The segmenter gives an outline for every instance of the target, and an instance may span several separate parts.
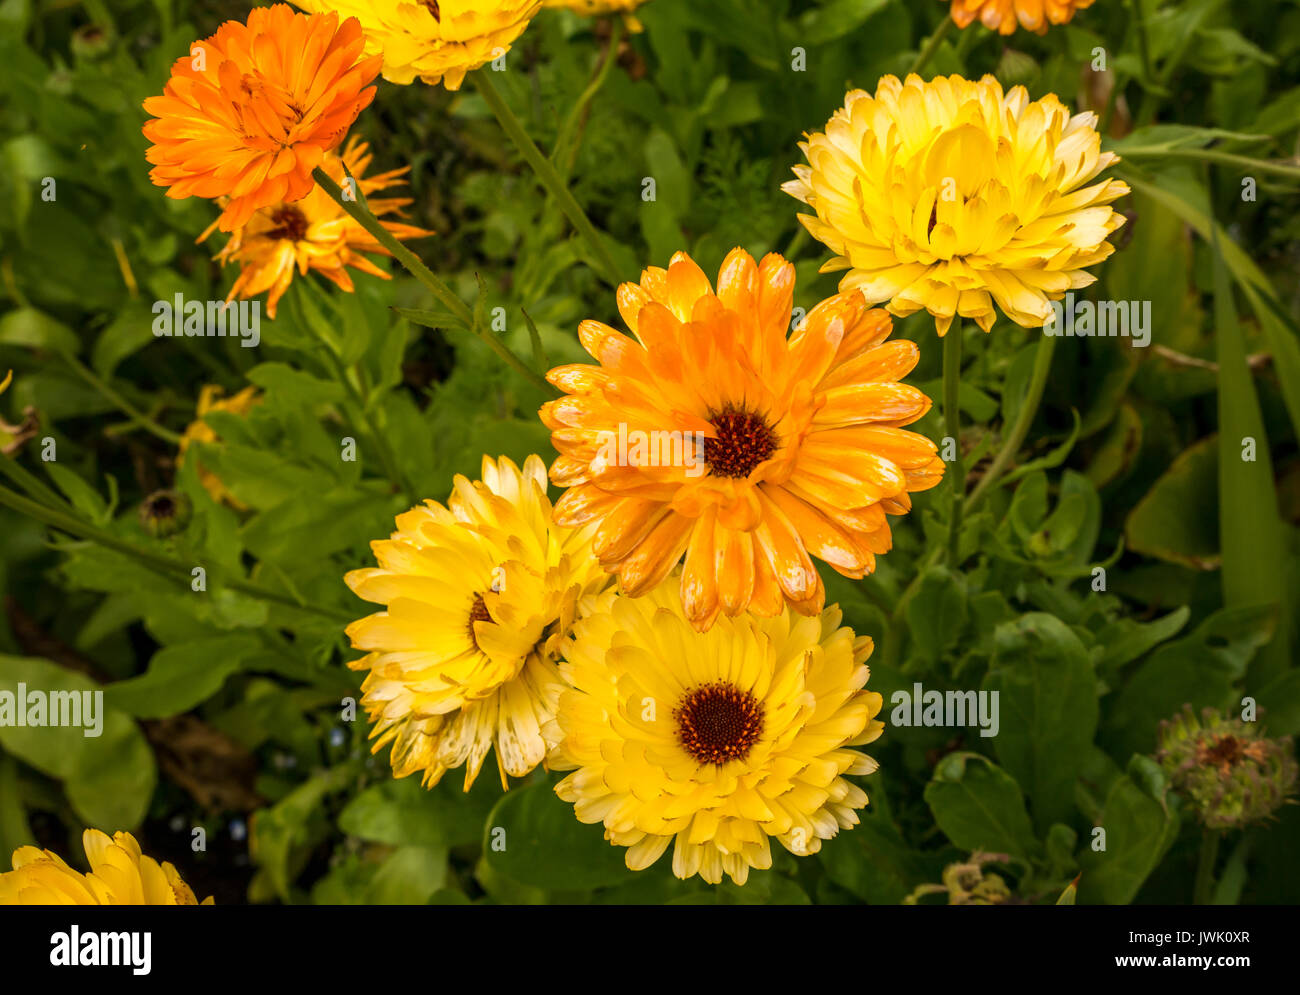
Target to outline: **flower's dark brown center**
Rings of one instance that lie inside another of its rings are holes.
[[[752,470],[771,456],[777,447],[777,438],[765,421],[756,413],[729,407],[709,418],[718,435],[704,441],[704,460],[709,472],[717,476],[736,478],[747,477]]]
[[[728,682],[715,682],[697,687],[684,696],[672,714],[676,722],[678,739],[683,748],[700,764],[720,765],[732,760],[745,758],[763,731],[764,714],[760,703],[753,695]]]
[[[292,205],[281,205],[272,211],[271,218],[274,227],[265,232],[265,237],[274,240],[287,240],[295,242],[303,240],[307,233],[309,226],[308,220],[300,209]]]
[[[176,514],[176,505],[174,500],[168,493],[161,493],[149,497],[146,501],[147,514],[156,519],[174,518]]]
[[[467,625],[469,636],[476,648],[478,647],[477,636],[475,630],[475,623],[481,621],[489,622],[493,621],[482,594],[476,594],[468,616]]]
[[[1248,759],[1254,760],[1261,759],[1258,744],[1251,743],[1231,734],[1213,737],[1212,742],[1200,746],[1197,758],[1201,765],[1216,768],[1226,773],[1233,767]]]

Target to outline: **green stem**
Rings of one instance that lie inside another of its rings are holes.
[[[1124,150],[1124,158],[1137,160],[1178,158],[1196,160],[1237,166],[1249,171],[1275,174],[1294,180],[1300,180],[1300,166],[1282,161],[1263,160],[1221,151],[1213,148],[1183,148],[1149,149],[1137,148]]]
[[[1029,385],[1010,432],[986,473],[982,477],[969,497],[968,507],[973,509],[996,480],[1000,477],[1019,450],[1037,413],[1046,385],[1057,337],[1043,333],[1037,347]]]
[[[482,327],[468,307],[445,282],[435,275],[419,258],[392,235],[369,210],[354,200],[344,198],[341,188],[318,166],[313,172],[313,177],[323,190],[346,212],[361,225],[413,276],[427,288],[464,328],[483,341],[509,366],[540,389],[554,393],[551,385],[514,355],[498,338]]]
[[[959,543],[963,509],[965,482],[965,469],[961,450],[960,433],[959,393],[962,352],[962,322],[959,318],[954,320],[944,339],[943,354],[943,385],[945,430],[955,446],[955,458],[948,469],[952,484],[952,499],[947,553],[949,564],[955,568],[959,562]]]
[[[1140,124],[1148,123],[1154,115],[1154,97],[1150,88],[1156,84],[1155,72],[1151,57],[1149,42],[1145,20],[1142,0],[1129,0],[1129,5],[1138,40],[1140,54],[1143,67],[1143,91],[1139,106],[1138,119]]]
[[[531,140],[490,79],[490,72],[478,71],[471,76],[479,92],[507,134],[533,170],[539,182],[556,201],[565,215],[591,247],[604,277],[613,287],[622,283],[617,268],[607,247],[555,168]]]
[[[134,558],[150,569],[164,575],[187,579],[191,576],[192,565],[157,552],[141,548],[69,513],[48,507],[0,486],[0,504],[58,530]],[[225,586],[253,597],[334,621],[351,621],[350,617],[339,612],[299,602],[282,594],[241,578],[229,578],[224,581]]]
[[[939,25],[927,41],[924,47],[919,53],[909,69],[908,74],[919,74],[929,62],[955,24],[946,13]]]
[[[470,309],[443,280],[434,274],[418,257],[387,230],[374,214],[353,199],[345,198],[340,187],[318,166],[313,172],[313,177],[317,183],[339,206],[355,220],[422,284],[427,288],[440,303],[467,329],[473,329],[474,319]]]
[[[158,424],[132,405],[119,393],[70,353],[60,354],[73,370],[104,397],[124,412],[134,424],[158,438],[172,445],[180,445],[181,435]]]
[[[1193,905],[1212,905],[1214,886],[1214,872],[1221,836],[1220,831],[1208,828],[1204,828],[1202,835],[1194,890]]]
[[[604,58],[588,85],[572,108],[557,138],[553,157],[562,170],[561,177],[566,181],[574,166],[579,145],[577,138],[585,121],[589,105],[606,82],[617,60],[619,46],[622,40],[623,22],[621,18],[614,18]]]
[[[349,374],[333,343],[327,340],[325,336],[317,333],[315,322],[305,321],[306,325],[325,353],[334,378],[343,388],[360,412],[361,417],[374,444],[386,476],[395,489],[403,492],[411,505],[418,505],[421,499],[414,488],[402,473],[385,435],[380,431],[367,402]],[[310,281],[303,281],[304,285],[319,294],[319,289]],[[357,363],[353,369],[360,369]]]
[[[0,473],[6,476],[35,499],[57,507],[72,508],[70,503],[24,467],[17,459],[17,453],[13,459],[0,454]]]

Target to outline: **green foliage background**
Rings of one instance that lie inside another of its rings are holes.
[[[1009,855],[1002,872],[1022,899],[1050,903],[1080,873],[1079,902],[1188,902],[1200,833],[1151,760],[1158,723],[1186,703],[1232,707],[1254,696],[1270,735],[1300,733],[1296,529],[1300,517],[1297,142],[1300,125],[1300,6],[1293,0],[1102,0],[1048,35],[950,32],[926,71],[997,77],[1099,112],[1131,186],[1120,250],[1097,270],[1096,298],[1152,301],[1153,347],[1135,350],[1125,339],[1062,339],[1042,406],[1014,470],[968,520],[960,571],[940,565],[949,485],[919,496],[874,577],[852,584],[827,571],[827,589],[856,630],[876,638],[870,686],[886,695],[909,687],[1000,690],[1001,733],[887,726],[862,823],[802,861],[783,853],[743,889],[674,880],[667,861],[633,876],[598,828],[579,824],[540,771],[504,796],[488,774],[466,796],[455,773],[433,791],[390,778],[386,755],[369,756],[365,721],[340,721],[341,699],[358,692],[341,626],[368,611],[341,583],[414,496],[445,499],[455,472],[476,476],[481,454],[554,455],[535,410],[544,397],[473,338],[407,323],[390,306],[431,307],[418,283],[359,276],[354,296],[299,279],[256,350],[229,340],[152,338],[153,300],[223,298],[231,280],[193,240],[216,216],[208,202],[168,200],[147,178],[140,101],[161,88],[173,59],[248,6],[226,0],[0,0],[0,372],[16,370],[0,416],[15,423],[29,405],[40,415],[39,436],[1,464],[10,487],[156,559],[105,548],[0,506],[0,687],[105,687],[110,714],[101,740],[70,730],[0,729],[0,853],[33,840],[78,860],[81,828],[126,829],[218,902],[737,902],[896,903],[976,848]],[[798,267],[796,305],[809,308],[836,288],[779,184],[789,177],[801,132],[819,129],[851,88],[906,71],[948,7],[928,0],[655,0],[587,106],[578,100],[597,77],[610,26],[551,11],[538,16],[494,80],[535,140],[554,157],[628,276],[684,247],[710,273],[732,246],[785,253]],[[613,297],[475,92],[386,85],[354,130],[371,141],[378,170],[411,163],[412,221],[439,232],[412,247],[467,300],[504,310],[509,346],[533,357],[525,309],[551,364],[581,360],[576,323],[617,318]],[[963,451],[976,478],[1024,399],[1036,335],[1002,321],[990,336],[967,330]],[[1216,899],[1264,904],[1300,900],[1300,809],[1287,806],[1276,821],[1226,838]],[[174,445],[206,383],[263,388],[266,400],[247,418],[209,416],[223,443],[197,450],[249,511],[214,504]],[[149,492],[174,485],[194,502],[190,526],[170,540],[144,534],[136,510]],[[938,399],[941,349],[925,315],[896,323],[923,351],[911,381]],[[189,590],[188,564],[208,569],[207,593]],[[358,440],[359,461],[339,461],[342,437]],[[41,438],[55,439],[58,462],[41,461]],[[1107,851],[1090,849],[1093,826],[1107,829]],[[1257,440],[1257,461],[1242,462],[1243,437]],[[43,178],[57,179],[57,200],[41,200]],[[191,850],[192,828],[206,829],[206,851]],[[656,178],[657,200],[642,200],[642,178]],[[916,428],[942,437],[937,411]],[[506,850],[490,847],[493,826],[506,830]],[[1108,74],[1088,69],[1101,49]]]

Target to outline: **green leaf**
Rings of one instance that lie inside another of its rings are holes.
[[[602,827],[580,823],[575,816],[573,807],[557,797],[551,784],[543,782],[508,791],[491,813],[486,823],[483,847],[485,863],[493,870],[521,884],[547,890],[585,890],[625,882],[631,874],[624,862],[626,850],[604,841]]]
[[[425,788],[417,776],[396,780],[388,780],[365,789],[346,805],[339,817],[339,828],[344,832],[365,840],[395,845],[410,844],[428,847],[468,845],[480,842],[485,821],[494,804],[503,794],[490,779],[480,779],[469,794],[462,791],[458,779],[447,778],[431,789]]]
[[[1287,604],[1290,574],[1284,561],[1287,544],[1278,510],[1269,446],[1260,405],[1247,362],[1246,351],[1216,233],[1215,237],[1214,305],[1218,366],[1218,400],[1220,451],[1218,479],[1220,497],[1219,525],[1224,603],[1227,608],[1264,604]],[[1290,612],[1282,613],[1273,644],[1260,655],[1258,679],[1268,680],[1292,664],[1290,648],[1293,627]],[[1253,451],[1246,456],[1249,442]]]
[[[1105,831],[1105,850],[1095,850],[1096,842],[1090,842],[1080,860],[1081,867],[1080,896],[1084,903],[1129,904],[1177,836],[1179,818],[1144,790],[1127,774],[1116,780],[1108,793],[1098,826]]]
[[[81,341],[73,330],[57,320],[34,308],[22,307],[10,311],[0,318],[0,345],[11,345],[74,354],[80,351]]]
[[[368,895],[369,903],[377,905],[426,905],[447,880],[447,853],[445,849],[422,846],[402,846],[393,852],[378,869],[371,880]]]
[[[1189,703],[1196,710],[1207,706],[1222,707],[1227,701],[1235,683],[1240,681],[1253,654],[1273,636],[1276,615],[1271,606],[1253,606],[1239,609],[1225,609],[1215,613],[1187,637],[1161,646],[1136,671],[1108,706],[1107,738],[1117,756],[1152,752],[1156,746],[1156,725]]]
[[[1131,551],[1202,570],[1215,569],[1219,563],[1218,509],[1219,496],[1216,478],[1219,456],[1217,439],[1212,436],[1194,444],[1183,451],[1129,514],[1125,523],[1125,541]]]
[[[229,676],[240,668],[244,658],[259,648],[260,642],[252,636],[230,635],[167,646],[155,653],[145,673],[107,686],[104,692],[105,702],[115,708],[140,718],[161,718],[186,712],[217,693]]]
[[[947,567],[938,565],[929,568],[922,576],[916,592],[907,602],[906,613],[913,641],[919,653],[928,659],[937,659],[945,649],[959,638],[967,622],[966,595],[959,576]]]
[[[14,758],[0,750],[0,798],[5,799],[5,803],[0,805],[0,856],[0,866],[4,866],[4,861],[19,847],[37,843],[31,832],[27,820],[19,783],[19,766]]]
[[[158,777],[153,752],[133,720],[104,701],[99,736],[86,735],[94,730],[85,726],[90,713],[82,713],[83,726],[26,726],[0,725],[0,747],[41,772],[62,781],[70,804],[86,825],[109,831],[134,829],[144,818]],[[99,687],[88,678],[41,659],[0,655],[0,690],[16,693],[20,682],[29,690],[47,693],[99,691]]]
[[[292,884],[304,866],[313,847],[328,835],[329,825],[323,806],[324,799],[355,777],[355,771],[347,766],[339,766],[320,773],[298,786],[273,806],[258,811],[252,825],[253,830],[250,847],[258,866],[259,876],[250,887],[251,897],[277,897],[286,902],[290,901]]]
[[[1022,785],[1029,796],[1036,825],[1043,832],[1054,822],[1068,822],[1073,817],[1073,784],[1080,772],[1083,754],[1094,738],[1099,713],[1096,683],[1086,650],[1074,632],[1054,616],[1034,612],[999,627],[994,636],[994,654],[984,688],[998,695],[1001,725],[993,744],[1001,765]]]
[[[1102,650],[1099,666],[1108,667],[1119,667],[1139,658],[1161,643],[1177,634],[1186,623],[1190,615],[1190,609],[1185,605],[1150,623],[1139,623],[1127,618],[1099,640]]]
[[[307,405],[340,402],[344,397],[344,389],[340,384],[320,379],[280,362],[266,362],[255,367],[246,374],[250,382],[294,402]]]
[[[1246,295],[1258,320],[1268,348],[1295,434],[1300,438],[1300,342],[1287,310],[1278,302],[1276,293],[1268,279],[1258,266],[1194,200],[1204,198],[1204,193],[1187,191],[1184,183],[1169,175],[1161,176],[1158,182],[1137,171],[1125,169],[1122,177],[1134,188],[1173,211],[1205,239],[1217,238],[1217,251],[1233,278]]]
[[[140,302],[131,302],[120,311],[116,319],[99,334],[92,351],[91,364],[96,373],[105,381],[110,378],[121,362],[153,341],[152,326],[153,317],[150,309]]]
[[[889,5],[890,0],[831,0],[805,12],[798,21],[798,36],[804,44],[819,45],[839,39],[851,34],[869,18]]]
[[[1039,851],[1040,846],[1033,832],[1020,787],[1010,775],[981,755],[967,752],[957,752],[946,755],[935,768],[933,778],[924,790],[925,799],[939,827],[955,845],[964,850],[1003,853],[1025,860]]]
[[[885,816],[864,814],[859,825],[825,843],[817,856],[817,860],[834,883],[873,905],[899,905],[914,887],[940,869],[930,866],[935,862],[910,849],[893,824]]]

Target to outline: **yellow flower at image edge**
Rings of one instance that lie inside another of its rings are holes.
[[[1018,24],[1028,30],[1045,35],[1049,25],[1059,25],[1067,23],[1073,18],[1075,11],[1092,6],[1094,0],[941,0],[952,4],[950,11],[953,22],[963,29],[978,18],[985,27],[1005,35],[1013,34]]]
[[[629,14],[649,0],[543,0],[543,5],[548,8],[557,9],[567,9],[583,15],[592,16],[615,13]],[[632,23],[639,28],[638,23],[632,18]]]
[[[36,436],[39,428],[39,420],[35,407],[28,405],[23,412],[23,421],[19,424],[13,426],[0,417],[0,456],[8,457],[16,454],[27,441]],[[8,371],[4,377],[0,379],[0,394],[4,393],[13,382],[13,371]]]
[[[769,869],[773,837],[797,857],[818,852],[823,840],[857,824],[868,796],[844,775],[872,774],[876,761],[853,749],[880,737],[882,695],[865,690],[872,642],[842,626],[838,607],[806,618],[787,610],[775,617],[723,619],[707,633],[697,633],[683,614],[674,577],[643,598],[629,598],[610,591],[596,597],[565,645],[560,675],[572,686],[559,696],[552,768],[573,770],[555,789],[584,823],[603,823],[609,842],[627,848],[626,863],[632,871],[649,867],[673,844],[673,874],[718,883],[725,872],[736,884],[744,884],[751,868]]]
[[[214,443],[220,441],[215,430],[204,421],[204,416],[212,410],[242,416],[246,415],[261,399],[256,387],[248,387],[229,397],[222,397],[223,389],[215,385],[207,385],[201,389],[196,411],[196,420],[189,424],[181,438],[177,460],[178,468],[183,465],[189,447],[193,442]],[[224,502],[237,510],[242,510],[246,507],[229,491],[216,474],[206,469],[200,464],[197,471],[200,482],[213,500],[220,503]]]
[[[86,829],[83,835],[83,844],[91,869],[87,874],[80,873],[51,851],[29,846],[20,847],[13,854],[11,871],[0,875],[0,905],[200,905],[172,863],[160,863],[142,853],[138,843],[130,833],[118,832],[113,837],[94,829]],[[211,905],[214,900],[210,897],[200,904]]]
[[[163,94],[146,99],[142,107],[153,117],[142,130],[152,144],[145,155],[152,165],[151,179],[172,197],[226,198],[219,226],[228,232],[246,223],[256,210],[284,201],[296,201],[308,195],[315,185],[311,173],[329,150],[335,149],[377,90],[369,85],[379,72],[380,58],[362,58],[363,39],[359,23],[332,15],[301,15],[285,4],[250,10],[246,24],[228,20],[212,37],[195,43],[173,66]]]
[[[282,202],[259,209],[245,224],[235,229],[216,258],[223,263],[237,263],[241,270],[226,299],[249,298],[267,292],[267,314],[274,320],[279,300],[288,289],[294,277],[314,270],[348,293],[354,289],[348,266],[386,280],[391,277],[361,253],[391,254],[318,185],[297,202]],[[376,198],[369,195],[394,185],[410,170],[409,166],[366,178],[364,174],[372,160],[367,144],[353,137],[340,155],[326,153],[321,168],[340,186],[350,173],[373,215],[381,218],[412,203],[409,198]],[[399,241],[433,235],[433,231],[394,221],[380,222]],[[206,238],[216,226],[216,222],[198,240]]]
[[[398,516],[392,538],[371,543],[380,567],[351,571],[344,579],[358,597],[387,607],[346,627],[353,646],[368,655],[349,664],[354,670],[370,670],[362,685],[363,703],[373,724],[374,752],[391,743],[391,765],[397,778],[421,771],[425,786],[437,784],[449,769],[465,766],[464,788],[469,791],[489,750],[495,748],[501,780],[523,776],[544,760],[549,745],[541,730],[551,719],[561,686],[554,660],[557,644],[573,624],[579,598],[602,590],[610,581],[590,551],[590,530],[573,530],[554,525],[546,487],[546,466],[538,456],[530,456],[521,469],[508,458],[484,458],[480,482],[457,476],[446,507],[432,500]]]
[[[875,569],[875,557],[892,548],[887,516],[911,509],[910,493],[934,487],[945,472],[933,441],[903,428],[924,416],[932,404],[923,392],[899,382],[919,361],[913,341],[887,341],[893,327],[888,313],[870,308],[857,290],[837,295],[815,306],[790,335],[795,268],[773,253],[758,263],[738,248],[723,261],[716,293],[699,267],[684,253],[675,254],[668,269],[648,268],[639,284],[623,284],[617,294],[618,309],[635,339],[594,320],[579,325],[579,340],[600,365],[575,364],[552,369],[547,378],[569,396],[546,403],[539,412],[560,455],[551,468],[551,480],[568,491],[556,502],[556,521],[571,526],[594,524],[593,548],[602,565],[618,574],[621,592],[635,597],[655,587],[685,555],[680,587],[687,617],[703,631],[721,614],[777,615],[787,603],[804,614],[820,613],[826,593],[812,557],[820,558],[844,576],[860,578]]]
[[[367,54],[383,57],[383,78],[398,84],[409,84],[417,78],[433,86],[440,83],[450,90],[459,90],[466,74],[505,54],[541,8],[541,0],[293,0],[298,7],[309,12],[337,12],[340,16],[358,18],[365,32]]]
[[[1048,303],[1096,281],[1084,268],[1105,260],[1115,249],[1106,239],[1127,220],[1107,205],[1130,191],[1126,183],[1113,179],[1091,182],[1119,157],[1101,151],[1095,113],[1072,114],[1053,94],[1033,102],[1019,85],[1006,93],[991,75],[973,83],[955,75],[926,82],[911,74],[905,83],[890,75],[881,79],[875,95],[853,90],[826,127],[800,144],[809,164],[794,167],[797,178],[782,187],[816,212],[799,217],[809,232],[837,255],[822,270],[849,270],[840,283],[840,291],[859,290],[870,303],[888,302],[887,310],[902,317],[925,309],[935,318],[937,333],[943,336],[957,315],[973,319],[985,332],[991,329],[998,309],[1024,327],[1041,327],[1053,314]]]

